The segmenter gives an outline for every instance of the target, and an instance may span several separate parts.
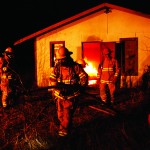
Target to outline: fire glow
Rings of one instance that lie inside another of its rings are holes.
[[[95,68],[91,62],[88,62],[85,68],[84,69],[89,76],[89,80],[88,84],[91,85],[95,85],[97,82],[97,78],[96,80],[97,74],[98,73],[96,68]]]

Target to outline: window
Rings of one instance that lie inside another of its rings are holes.
[[[122,66],[121,64],[121,69],[122,75],[127,75],[131,76],[131,75],[135,76],[138,75],[138,38],[120,38],[121,49],[122,63],[121,61]]]
[[[50,42],[50,67],[54,67],[55,55],[55,50],[59,48],[61,46],[65,46],[65,41],[52,41],[54,42]]]

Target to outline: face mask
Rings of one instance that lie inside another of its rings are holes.
[[[6,56],[11,59],[15,56],[11,53],[6,53]]]

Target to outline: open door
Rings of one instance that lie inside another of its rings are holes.
[[[101,42],[97,41],[99,42],[95,42],[95,41],[93,42],[82,42],[82,58],[85,59],[86,62],[90,64],[92,64],[95,69],[98,69],[98,66],[101,60]]]
[[[98,67],[101,60],[101,42],[97,41],[99,42],[95,42],[95,41],[93,42],[82,42],[82,57],[86,62],[87,63],[86,68],[83,69],[87,72],[87,73],[89,76],[89,78],[88,85],[93,86],[97,85],[97,79]]]

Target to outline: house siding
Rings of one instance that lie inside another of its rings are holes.
[[[109,14],[104,13],[104,10],[99,11],[68,24],[51,31],[47,33],[37,37],[35,42],[36,46],[35,53],[36,60],[36,64],[37,86],[49,86],[50,62],[50,41],[65,41],[65,45],[69,50],[73,52],[72,56],[74,60],[82,57],[82,47],[81,42],[94,41],[101,41],[105,42],[114,41],[119,42],[119,38],[123,38],[138,37],[138,76],[132,76],[131,79],[133,83],[133,86],[139,85],[141,81],[141,76],[142,76],[145,65],[149,64],[150,54],[150,18],[148,18],[115,9],[112,9],[112,12],[108,13]],[[131,77],[127,77],[127,82],[129,78]]]

